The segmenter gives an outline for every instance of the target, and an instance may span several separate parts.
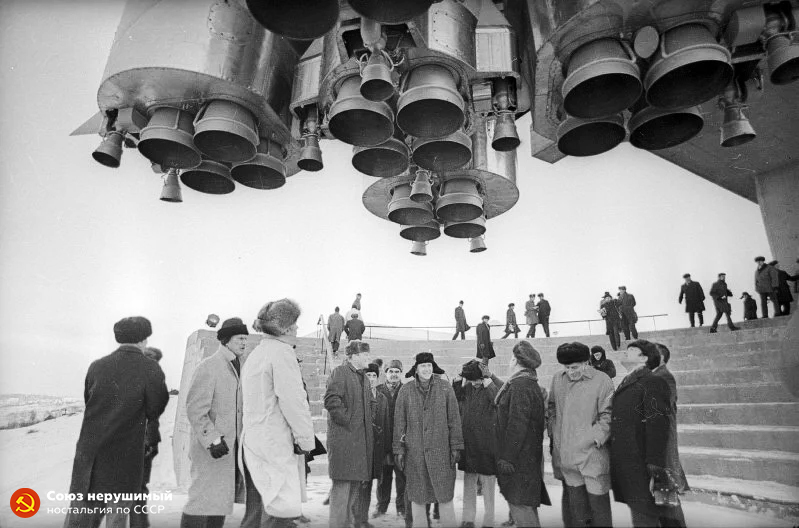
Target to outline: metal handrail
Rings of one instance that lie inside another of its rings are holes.
[[[365,326],[369,334],[368,339],[382,339],[380,338],[372,338],[371,329],[400,329],[423,330],[427,331],[427,340],[430,340],[430,330],[453,330],[457,327],[455,325],[433,326],[413,326],[391,325],[370,324]],[[603,318],[597,319],[587,319],[559,321],[550,321],[549,326],[570,324],[583,323],[587,323],[588,327],[589,335],[593,335],[591,325],[591,323],[604,322]],[[670,314],[651,314],[649,315],[638,315],[638,320],[651,318],[654,330],[657,331],[656,318],[661,317],[666,317]],[[496,327],[505,328],[506,324],[489,324],[489,327]],[[320,323],[325,329],[327,325],[321,317]],[[519,327],[526,325],[523,320]]]

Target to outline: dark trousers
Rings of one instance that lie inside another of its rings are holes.
[[[790,315],[791,309],[791,304],[790,302],[787,302],[783,303],[779,303],[780,311],[780,315],[784,316],[789,315]]]
[[[627,316],[623,314],[622,317],[622,329],[625,336],[625,340],[630,340],[630,335],[632,334],[633,339],[638,339],[638,333],[634,322],[631,321]]]
[[[537,324],[541,324],[543,328],[546,337],[550,337],[549,322],[548,317],[546,318],[539,318],[539,323]],[[535,337],[535,326],[537,325],[533,325],[532,332],[532,337]]]
[[[762,314],[762,318],[769,318],[768,305],[769,297],[773,303],[775,316],[781,315],[781,309],[776,297],[776,293],[759,293],[760,297],[761,310]]]
[[[506,329],[505,335],[501,338],[503,339],[507,338],[513,332],[515,340],[516,339],[518,339],[518,330],[514,332],[512,331],[507,331]]]
[[[213,516],[191,515],[183,513],[181,519],[180,528],[222,528],[225,520],[225,516]]]
[[[384,465],[382,474],[377,487],[377,510],[384,513],[388,510],[391,496],[392,484],[392,477],[394,477],[396,484],[396,497],[395,502],[397,513],[402,514],[405,510],[405,477],[403,472],[398,469],[396,465]]]
[[[241,524],[241,528],[266,528],[265,522],[267,515],[264,510],[262,498],[252,479],[245,462],[244,467],[244,471],[246,483],[246,495],[245,512]]]
[[[619,328],[615,326],[610,326],[606,331],[610,341],[611,348],[615,351],[617,351],[620,345],[620,339]]]
[[[563,515],[564,526],[588,527],[612,527],[612,515],[609,494],[595,495],[587,492],[586,486],[575,487],[566,485],[563,481],[562,517]]]
[[[722,316],[726,316],[727,324],[730,329],[736,328],[735,327],[731,319],[730,312],[726,310],[722,310],[716,309],[716,315],[712,323],[711,328],[713,330],[717,329],[720,320]]]
[[[130,515],[130,528],[149,528],[150,525],[147,512],[146,514],[142,509],[147,505],[147,500],[134,501],[134,509],[131,510]],[[142,493],[149,493],[147,485],[149,483],[154,456],[145,455],[144,462]]]
[[[631,509],[631,517],[634,528],[686,528],[686,524],[683,512],[681,506],[677,506],[669,509],[673,515],[668,517],[663,516],[657,517]]]
[[[530,326],[529,324],[528,333],[527,331],[526,337],[530,338],[534,338],[535,336],[535,326],[537,325],[532,324]]]
[[[690,325],[691,327],[695,327],[695,314],[698,315],[699,325],[703,327],[703,312],[688,312]]]
[[[460,334],[462,340],[465,340],[465,331],[463,330],[456,330],[455,334],[453,335],[452,340],[456,340],[459,334]]]
[[[338,350],[340,345],[340,341],[338,340],[331,342],[331,345],[333,354],[336,354]]]

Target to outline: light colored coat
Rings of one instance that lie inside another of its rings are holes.
[[[455,392],[448,382],[433,375],[429,392],[425,394],[420,387],[417,378],[406,384],[400,389],[396,404],[393,449],[394,454],[405,454],[406,497],[416,504],[445,503],[453,500],[456,471],[451,462],[451,451],[464,449],[460,414]]]
[[[242,370],[242,385],[244,400],[243,427],[241,445],[243,458],[254,483],[262,497],[266,513],[274,517],[291,518],[300,516],[305,489],[304,456],[294,454],[293,445],[298,444],[304,451],[312,451],[315,446],[314,434],[311,416],[298,362],[289,338],[266,336],[264,340],[252,351]]]
[[[604,373],[587,366],[581,379],[575,382],[571,381],[565,371],[553,376],[548,405],[548,421],[551,429],[553,446],[552,463],[555,478],[564,479],[563,469],[586,476],[596,477],[609,475],[609,451],[606,443],[610,435],[611,408],[614,386],[610,378]],[[578,486],[581,482],[571,482],[566,478],[567,485]],[[608,488],[601,493],[609,491],[609,479],[600,479],[600,481],[608,480]],[[601,445],[598,449],[595,445],[595,441]]]
[[[232,514],[234,502],[244,502],[244,477],[240,470],[236,475],[235,457],[235,446],[242,430],[242,393],[239,377],[230,361],[237,356],[224,346],[220,346],[218,351],[201,362],[195,370],[186,400],[187,416],[192,428],[192,436],[189,452],[191,481],[184,513],[191,515],[216,516]],[[211,455],[207,447],[222,435],[231,452],[215,460]]]

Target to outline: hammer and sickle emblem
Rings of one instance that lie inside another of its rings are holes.
[[[21,506],[17,506],[15,512],[28,513],[33,512],[35,507],[35,499],[29,494],[25,493],[24,495],[17,498],[16,502],[18,505],[22,504],[28,509],[21,509]],[[30,500],[30,505],[24,501],[24,496],[27,496]]]

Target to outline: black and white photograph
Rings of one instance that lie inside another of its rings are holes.
[[[799,11],[799,0],[3,0],[0,11],[0,371],[0,528],[347,528],[794,527],[799,525]]]

